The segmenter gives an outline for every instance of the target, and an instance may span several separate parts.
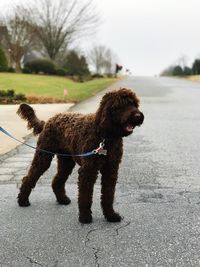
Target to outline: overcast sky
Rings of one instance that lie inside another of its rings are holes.
[[[182,55],[187,55],[189,65],[195,57],[200,56],[200,0],[94,0],[97,5],[102,17],[102,23],[95,38],[90,43],[106,45],[112,49],[117,54],[120,59],[120,64],[127,68],[131,69],[133,74],[138,75],[153,75],[158,74],[166,67],[175,61]],[[4,8],[13,2],[19,0],[0,0],[0,9]],[[90,45],[87,42],[87,47]]]

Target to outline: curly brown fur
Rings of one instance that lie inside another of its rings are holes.
[[[20,115],[28,121],[28,127],[34,129],[35,133],[41,132],[38,139],[37,148],[51,151],[55,153],[67,153],[72,155],[91,151],[99,146],[100,142],[105,138],[105,148],[108,152],[107,156],[97,155],[90,157],[67,157],[57,156],[58,166],[57,173],[53,180],[52,185],[53,191],[59,204],[68,205],[70,201],[65,192],[65,183],[77,162],[80,166],[79,171],[78,184],[79,196],[78,194],[79,217],[79,221],[83,223],[90,223],[92,220],[92,213],[91,208],[92,204],[93,188],[96,181],[99,170],[101,174],[101,204],[104,216],[109,222],[117,222],[121,220],[121,216],[115,212],[113,207],[115,188],[117,180],[119,165],[121,161],[123,150],[122,137],[130,135],[133,131],[134,127],[139,126],[143,123],[144,118],[143,114],[139,111],[139,100],[134,92],[128,89],[123,88],[105,94],[96,113],[85,115],[77,113],[61,113],[50,119],[44,124],[36,118],[35,114],[32,109],[27,105],[20,106]],[[18,202],[20,206],[26,206],[30,205],[29,198],[32,188],[34,188],[39,178],[50,166],[53,156],[45,153],[37,149],[35,155],[27,175],[23,178],[22,183],[18,197]]]

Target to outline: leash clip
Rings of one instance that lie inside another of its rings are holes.
[[[105,139],[102,139],[104,140],[100,143],[98,148],[94,150],[95,154],[102,155],[106,156],[107,155],[107,151],[108,150],[104,149],[105,143]]]

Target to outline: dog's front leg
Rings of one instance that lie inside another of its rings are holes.
[[[91,208],[92,204],[93,190],[94,184],[97,178],[97,170],[94,169],[94,166],[81,166],[79,170],[78,188],[79,190],[78,202],[79,210],[79,221],[82,223],[91,223],[92,221],[92,213]]]
[[[113,206],[115,190],[117,180],[118,176],[118,169],[119,165],[117,162],[116,164],[112,163],[107,163],[103,168],[101,171],[102,176],[101,185],[102,183],[101,196],[101,204],[103,212],[104,215],[108,222],[117,222],[121,221],[121,216],[117,213],[114,210]]]

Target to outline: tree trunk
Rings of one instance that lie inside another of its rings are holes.
[[[17,73],[21,73],[21,67],[20,60],[18,60],[14,63],[16,63],[15,68],[15,69]]]

